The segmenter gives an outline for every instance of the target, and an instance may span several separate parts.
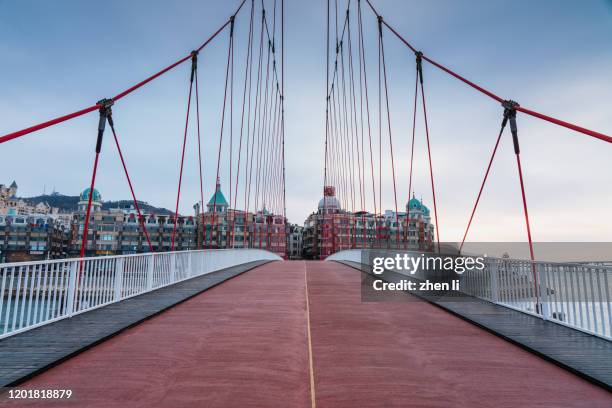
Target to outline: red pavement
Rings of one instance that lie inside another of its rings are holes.
[[[71,388],[75,396],[73,401],[20,403],[11,406],[140,407],[561,407],[611,407],[612,399],[609,393],[526,351],[422,301],[362,303],[360,297],[360,272],[338,263],[314,262],[275,262],[253,270],[222,284],[87,351],[23,384],[27,389]],[[314,378],[314,390],[310,388],[311,374]],[[306,284],[308,289],[308,310],[306,300]]]
[[[310,405],[304,274],[294,270],[295,263],[274,262],[241,275],[209,290],[79,355],[23,384],[23,388],[68,388],[73,390],[75,400],[72,406],[91,408],[166,407],[170,408],[191,407],[305,407]],[[22,406],[66,407],[71,404],[65,402],[36,404]]]
[[[587,408],[612,407],[612,397],[608,392],[504,340],[423,301],[397,302],[361,302],[360,273],[351,268],[328,262],[307,263],[311,327],[313,346],[316,399],[317,407],[523,407],[583,407]]]

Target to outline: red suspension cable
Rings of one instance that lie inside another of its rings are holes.
[[[193,86],[193,81],[190,81],[188,99],[183,141],[179,175],[178,184],[176,204],[175,209],[173,230],[171,242],[171,251],[174,251],[175,245],[175,239],[177,227],[178,219],[178,214],[180,198],[181,190],[182,179],[184,164],[185,151],[186,147],[188,126],[192,92]]]
[[[558,119],[543,114],[517,105],[516,110],[529,115],[549,122],[575,131],[607,142],[612,144],[612,136],[581,127],[577,125]],[[452,70],[424,55],[423,59],[450,75],[461,81],[490,98],[500,103],[504,101],[503,98],[484,88],[458,74]],[[417,49],[413,46],[404,38],[390,25],[386,22],[383,23],[391,32],[413,52],[417,52]],[[372,5],[370,0],[366,0],[371,9],[376,16],[381,16]]]
[[[95,187],[95,182],[100,153],[96,151],[93,167],[88,200],[86,215],[84,223],[84,227],[81,247],[80,254],[80,258],[84,258],[85,254],[86,247],[88,239],[88,230],[90,218],[93,192]],[[82,268],[82,262],[81,264],[81,270]]]
[[[233,112],[234,100],[233,96],[234,92],[234,50],[232,46],[231,52],[230,65],[230,102],[229,104],[230,108],[229,131],[229,203],[227,217],[235,218],[235,212],[231,206],[233,198],[233,190],[231,185],[233,177],[233,126],[234,123],[233,118]],[[234,233],[233,228],[227,231],[226,246],[228,248],[232,246],[233,234]],[[228,220],[228,226],[230,223],[228,218]]]
[[[508,119],[504,118],[493,150],[481,185],[473,208],[461,243],[459,250],[460,254],[463,247],[475,213],[482,193],[488,177],[499,144],[506,124],[507,120]]]
[[[382,216],[383,212],[382,195],[382,145],[383,147],[382,138],[382,66],[381,43],[379,39],[378,44],[378,149],[379,156],[378,159],[378,197],[380,205],[380,215]],[[385,227],[384,220],[380,220],[384,222],[380,227],[382,233]],[[384,244],[380,240],[380,248]],[[378,233],[380,239],[382,239],[381,233]]]
[[[534,291],[535,296],[536,308],[536,312],[541,312],[540,308],[541,306],[540,299],[538,278],[535,265],[535,259],[530,224],[527,203],[525,190],[522,169],[520,158],[520,155],[517,151],[516,158],[518,171],[521,190],[522,200],[526,227],[528,239],[532,271]]]
[[[521,190],[522,200],[526,225],[527,234],[529,243],[530,253],[531,260],[534,261],[534,255],[532,238],[527,205],[525,190],[523,178],[522,168],[520,158],[520,154],[516,154],[517,165]]]
[[[63,122],[86,114],[94,111],[102,107],[97,104],[69,114],[58,117],[24,129],[7,134],[0,137],[0,144],[14,139]],[[157,78],[181,64],[190,59],[192,55],[187,55],[152,75],[116,95],[111,99],[115,102],[131,93]],[[197,50],[200,51],[212,41],[230,22],[229,19],[211,35]],[[243,1],[234,14],[235,15],[239,12],[245,0]]]
[[[396,248],[399,249],[400,239],[400,226],[398,208],[396,181],[393,146],[392,139],[391,121],[387,80],[387,74],[385,58],[383,35],[382,34],[382,17],[379,21],[379,38],[381,50],[383,69],[384,84],[388,127],[392,174],[394,195],[395,211],[397,228],[396,231]],[[432,187],[433,185],[433,174],[432,176]]]
[[[349,79],[349,97],[348,95],[349,103],[347,109],[346,72],[346,68],[344,60],[344,46],[342,42],[340,46],[341,53],[342,85],[343,101],[343,105],[345,125],[345,141],[348,165],[348,175],[347,173],[349,187],[351,208],[351,213],[355,214],[355,200],[356,194],[355,190],[354,153],[354,145],[353,141],[354,137],[354,127],[350,101],[351,97],[350,90],[350,76]],[[350,244],[351,249],[355,247],[355,227],[349,222],[346,227],[349,230]]]
[[[260,115],[261,90],[263,57],[263,50],[265,9],[262,9],[262,14],[260,36],[260,42],[258,60],[256,87],[254,110],[251,142],[250,165],[248,175],[248,180],[245,209],[246,214],[250,209],[253,175],[253,165],[255,161],[255,154],[258,149],[256,149],[255,144],[259,145],[258,130],[258,122]],[[249,243],[249,247],[253,247],[256,234],[256,220],[255,218],[256,208],[253,213],[253,234],[249,233],[250,242]],[[247,218],[246,229],[249,230],[248,221]],[[259,154],[257,157],[257,161],[259,161]]]
[[[226,68],[225,83],[223,104],[221,118],[221,125],[219,143],[215,183],[213,209],[211,231],[211,241],[214,233],[218,246],[221,242],[217,229],[216,220],[217,222],[217,216],[216,212],[217,208],[217,184],[219,179],[220,166],[222,147],[225,119],[226,106],[227,100],[227,93],[232,52],[233,48],[234,19],[232,16],[231,23],[230,34]]]
[[[109,116],[109,122],[114,139],[117,149],[126,177],[133,199],[135,208],[137,212],[139,221],[143,230],[145,236],[149,247],[150,252],[154,252],[150,239],[150,237],[147,229],[137,200],[135,194],[133,186],[127,168],[118,139],[112,119]]]
[[[88,230],[90,219],[92,199],[95,187],[95,182],[100,153],[102,147],[103,137],[107,120],[112,115],[111,107],[113,104],[112,100],[104,99],[95,104],[100,107],[99,109],[99,115],[100,113],[98,128],[96,145],[95,150],[95,155],[90,186],[86,215],[84,222],[84,226],[80,256],[81,260],[84,257],[88,238]],[[80,262],[79,271],[79,277],[82,270],[83,262]]]
[[[258,144],[255,193],[255,206],[254,210],[256,214],[260,204],[260,199],[262,191],[262,170],[264,166],[263,161],[265,152],[263,148],[265,140],[265,130],[266,126],[269,89],[271,45],[271,41],[268,40],[266,70],[266,79],[265,84],[263,87],[263,114],[259,113],[258,132]],[[263,245],[263,234],[264,224],[262,223],[259,227],[258,241],[260,250]],[[262,205],[262,221],[265,221],[263,210],[263,202]],[[264,24],[265,22],[265,14],[264,16]]]
[[[87,108],[41,123],[21,130],[10,133],[0,137],[0,144],[20,137],[28,134],[63,122],[86,114],[99,109],[99,107],[97,104]]]
[[[364,224],[364,213],[365,209],[363,185],[359,138],[359,129],[357,115],[356,93],[354,79],[353,53],[351,33],[351,28],[349,16],[349,10],[347,10],[348,51],[349,63],[349,71],[350,93],[352,101],[351,109],[352,137],[351,142],[354,147],[352,150],[351,154],[356,154],[356,161],[358,177],[357,180],[359,184],[359,202],[362,214],[362,224]],[[353,247],[356,247],[357,220],[353,218]],[[365,226],[362,232],[362,248],[365,241]],[[353,157],[353,162],[355,165],[355,157]]]
[[[200,191],[200,198],[201,206],[199,215],[201,224],[203,227],[203,232],[202,241],[204,244],[205,236],[204,210],[205,202],[204,202],[203,185],[202,155],[201,142],[200,126],[199,103],[198,73],[196,69],[195,78],[196,102],[196,112],[197,132],[198,154],[199,173]]]
[[[365,96],[366,115],[368,132],[369,148],[370,164],[374,210],[375,234],[373,245],[376,243],[378,222],[377,217],[377,206],[375,186],[375,179],[373,153],[371,131],[371,127],[369,103],[368,89],[365,52],[362,17],[361,6],[361,2],[358,2],[358,16],[359,38],[360,74],[360,87],[361,85],[361,76],[363,73],[363,85]]]
[[[351,31],[351,26],[349,16],[349,12],[347,9],[347,21],[349,66],[349,70],[350,92],[352,100],[352,111],[351,120],[354,125],[352,132],[353,138],[352,140],[355,147],[357,164],[359,189],[359,202],[362,214],[361,218],[362,224],[361,248],[365,247],[366,236],[365,221],[365,206],[364,189],[362,169],[362,156],[360,153],[363,146],[360,147],[359,138],[359,128],[357,116],[357,107],[356,98],[357,100],[355,85],[352,42]],[[354,243],[353,241],[354,247],[356,247],[357,220],[353,218]]]
[[[284,74],[284,60],[285,56],[284,45],[285,34],[284,27],[284,0],[281,0],[281,99],[281,119],[282,155],[281,159],[282,161],[282,194],[283,216],[283,222],[285,226],[285,232],[286,230],[287,217],[286,210],[286,190],[285,167],[285,132],[284,109],[284,99],[285,95],[284,90],[285,79]],[[286,248],[288,248],[288,242],[286,241]]]
[[[241,156],[243,141],[243,137],[245,117],[245,112],[247,96],[247,84],[249,88],[249,115],[250,113],[251,70],[252,56],[254,13],[254,0],[252,1],[248,36],[247,53],[246,58],[243,95],[241,119],[238,154],[238,158],[236,175],[234,201],[232,208],[237,209],[238,186],[240,176],[241,160]],[[236,215],[234,210],[232,221],[232,247],[234,242],[235,224]],[[248,158],[248,135],[247,137],[246,149]],[[244,231],[243,235],[243,239],[246,238],[247,231]],[[245,210],[244,216],[246,225],[247,214]],[[246,241],[243,241],[243,247],[246,246]],[[245,193],[246,191],[246,183],[245,185]]]
[[[411,147],[409,178],[408,200],[407,213],[407,232],[406,241],[408,245],[409,243],[410,214],[410,204],[412,189],[413,172],[414,162],[414,151],[415,143],[416,123],[417,107],[418,97],[418,88],[419,74],[417,71],[415,78],[414,100],[413,123]]]
[[[432,160],[430,144],[429,129],[428,124],[427,111],[425,98],[424,85],[422,79],[422,71],[420,71],[421,78],[420,83],[422,102],[424,117],[425,131],[426,135],[427,147],[429,163],[429,168],[432,190],[433,203],[434,207],[435,226],[437,243],[438,251],[440,254],[440,240],[438,216],[437,204],[435,190],[435,186],[434,181]]]

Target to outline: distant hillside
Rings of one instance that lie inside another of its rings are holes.
[[[52,207],[58,208],[63,212],[67,212],[76,211],[79,200],[79,196],[68,196],[56,193],[49,195],[42,195],[33,197],[23,198],[22,199],[27,202],[34,205],[42,202],[46,202]],[[164,215],[173,214],[173,212],[165,208],[152,206],[145,202],[139,201],[139,205],[142,212],[147,213],[153,213],[159,215]],[[118,201],[106,201],[102,204],[103,209],[120,208],[125,208],[129,209],[133,204],[133,200],[120,200]]]
[[[77,204],[79,200],[79,196],[67,196],[59,194],[54,194],[50,195],[42,195],[33,197],[25,198],[21,198],[25,201],[31,204],[35,205],[41,202],[46,202],[52,207],[57,207],[63,212],[75,211],[77,208]]]

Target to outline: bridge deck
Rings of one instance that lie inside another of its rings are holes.
[[[263,264],[268,261],[256,261],[249,263],[230,267],[149,292],[100,308],[65,319],[61,320],[0,340],[0,387],[10,386],[18,383],[108,338],[129,327],[139,323],[216,285],[255,267]]]
[[[575,329],[480,299],[459,293],[450,298],[426,292],[412,294],[412,296],[418,296],[439,307],[472,323],[484,328],[497,335],[547,359],[607,389],[612,392],[612,342]],[[420,280],[388,270],[376,278],[371,275],[367,277],[368,284],[379,278],[389,282],[398,282],[405,280],[419,281]],[[361,271],[363,266],[358,263],[343,261],[343,263]]]
[[[347,266],[322,262],[274,262],[245,273],[142,323],[27,381],[23,388],[68,388],[73,389],[76,406],[99,407],[117,406],[128,407],[156,406],[179,407],[203,406],[374,407],[386,406],[455,407],[609,407],[612,400],[608,392],[526,351],[423,301],[364,303],[360,301],[360,273]],[[44,406],[68,406],[63,402],[51,402]],[[30,402],[31,406],[41,406],[39,402]]]

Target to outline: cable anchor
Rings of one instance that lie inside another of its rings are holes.
[[[197,50],[193,50],[191,53],[191,63],[192,61],[191,70],[190,82],[193,82],[195,74],[197,70],[198,51]]]
[[[112,120],[112,107],[114,103],[113,99],[106,99],[106,98],[97,102],[96,106],[99,106],[99,113],[100,115],[99,119],[98,132],[96,146],[96,153],[100,153],[102,145],[103,136],[107,119],[112,128],[113,125]]]
[[[516,108],[520,106],[516,101],[510,100],[505,100],[502,102],[502,106],[504,109],[504,120],[501,125],[504,126],[509,120],[510,124],[510,128],[512,135],[515,154],[520,154],[520,150],[518,138],[518,132],[516,118]]]
[[[418,74],[421,85],[423,84],[423,78],[422,61],[423,53],[420,51],[415,51],[417,75]]]

